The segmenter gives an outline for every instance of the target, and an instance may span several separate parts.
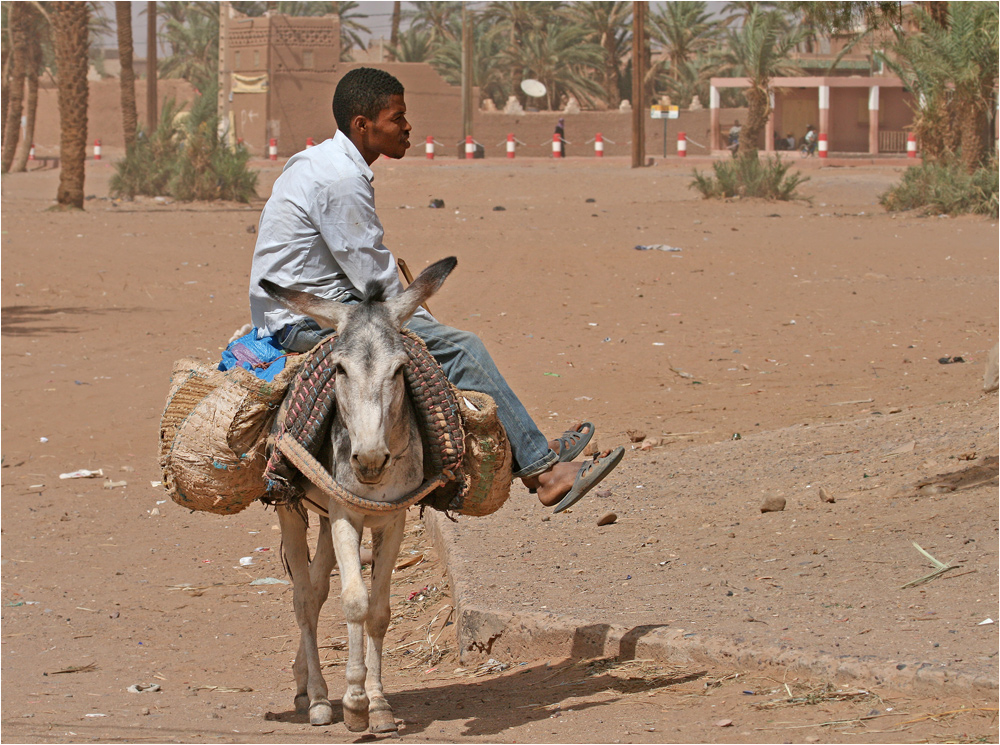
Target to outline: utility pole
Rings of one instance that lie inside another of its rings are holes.
[[[147,2],[147,136],[151,139],[158,126],[157,66],[157,13],[155,0]]]
[[[632,89],[632,169],[645,166],[645,98],[644,94],[646,71],[645,38],[647,2],[635,1],[633,5],[633,23],[632,62],[633,66]]]
[[[462,126],[462,135],[463,139],[473,135],[473,113],[472,90],[473,62],[473,43],[472,14],[468,7],[468,3],[463,1],[462,6],[462,55],[461,78]]]

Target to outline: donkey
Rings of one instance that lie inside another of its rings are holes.
[[[438,290],[458,261],[451,256],[430,266],[401,294],[385,301],[384,288],[376,282],[368,283],[362,303],[349,305],[282,288],[263,279],[260,286],[285,306],[315,319],[321,327],[337,329],[338,337],[330,357],[335,372],[336,412],[331,424],[328,469],[339,485],[356,496],[376,501],[389,501],[413,491],[423,482],[423,447],[414,412],[406,391],[403,369],[409,360],[398,331],[416,309]],[[351,731],[394,732],[397,727],[381,681],[383,641],[390,619],[390,580],[403,537],[406,509],[401,509],[374,516],[357,511],[328,496],[303,478],[307,506],[321,514],[317,550],[310,562],[307,541],[307,521],[291,507],[277,507],[282,539],[282,558],[292,578],[294,611],[301,635],[293,670],[296,682],[295,710],[308,713],[312,725],[325,725],[333,722],[333,710],[321,669],[317,643],[317,627],[320,610],[329,593],[330,575],[336,563],[340,567],[342,608],[348,627],[347,689],[342,700],[345,726]],[[363,529],[371,529],[373,562],[370,596],[361,575],[360,548]],[[309,502],[324,508],[328,517]]]

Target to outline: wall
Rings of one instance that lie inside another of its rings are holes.
[[[118,79],[108,79],[89,83],[88,118],[88,140],[90,144],[96,139],[101,139],[103,148],[124,149],[124,141],[121,110],[120,87]],[[40,87],[35,132],[36,153],[40,156],[57,154],[60,140],[60,130],[57,92],[55,87]],[[163,100],[173,97],[178,103],[190,104],[197,94],[193,86],[181,79],[158,80],[157,91],[161,109]],[[138,121],[144,127],[146,120],[146,80],[136,80],[135,85]]]

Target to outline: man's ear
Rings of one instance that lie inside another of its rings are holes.
[[[363,133],[368,128],[369,120],[365,116],[358,114],[351,121],[351,125],[352,129]]]

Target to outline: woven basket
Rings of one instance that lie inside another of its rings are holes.
[[[289,383],[296,373],[305,355],[289,356],[285,369],[270,382],[261,380],[242,367],[223,372],[192,359],[181,359],[175,363],[166,405],[161,419],[160,436],[160,460],[165,488],[176,503],[189,509],[222,514],[235,514],[266,493],[264,477],[266,436]]]
[[[498,418],[496,404],[489,395],[473,391],[457,391],[461,416],[465,432],[465,450],[463,460],[463,470],[466,482],[465,493],[457,510],[461,514],[472,516],[485,516],[495,512],[509,499],[512,477],[512,453],[505,431]],[[475,408],[469,406],[470,401]]]

